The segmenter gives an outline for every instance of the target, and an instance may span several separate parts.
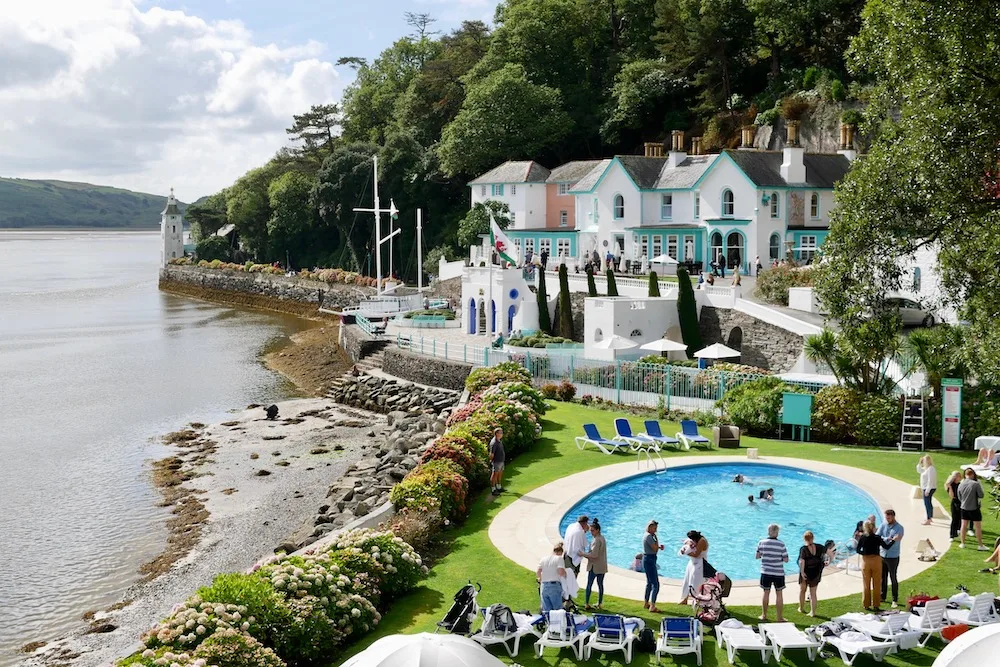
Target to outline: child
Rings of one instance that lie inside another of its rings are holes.
[[[643,566],[642,562],[643,554],[641,553],[636,554],[633,562],[629,568],[632,571],[639,572],[643,572]]]

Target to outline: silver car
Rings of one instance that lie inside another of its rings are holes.
[[[889,307],[896,307],[899,313],[903,326],[932,326],[936,323],[935,315],[931,312],[925,309],[918,303],[910,299],[898,297],[888,299]]]

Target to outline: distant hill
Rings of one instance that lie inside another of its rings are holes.
[[[0,178],[0,228],[81,227],[110,228],[154,228],[159,225],[160,213],[165,206],[166,196],[134,192],[116,188],[81,183],[51,180],[37,180]],[[182,211],[188,205],[181,204]]]

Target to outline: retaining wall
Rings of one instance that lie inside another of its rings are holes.
[[[699,324],[704,346],[720,343],[741,351],[740,363],[751,365],[777,372],[786,372],[792,370],[802,353],[804,340],[801,336],[737,310],[704,305],[701,310]]]
[[[353,362],[357,362],[366,357],[386,347],[391,342],[388,340],[375,338],[356,325],[340,326],[341,335],[339,343]]]
[[[465,381],[472,369],[472,365],[460,362],[428,357],[393,348],[385,351],[382,363],[382,369],[385,373],[414,382],[459,391],[464,389]]]

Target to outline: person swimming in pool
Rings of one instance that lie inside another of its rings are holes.
[[[774,492],[773,487],[765,490],[761,490],[759,493],[759,499],[765,501],[774,502]]]
[[[755,502],[755,498],[752,494],[748,496],[748,506],[750,506],[756,509],[761,509],[760,504]]]
[[[734,483],[739,483],[741,486],[746,485],[751,485],[755,482],[751,479],[742,474],[737,474],[732,481]]]

